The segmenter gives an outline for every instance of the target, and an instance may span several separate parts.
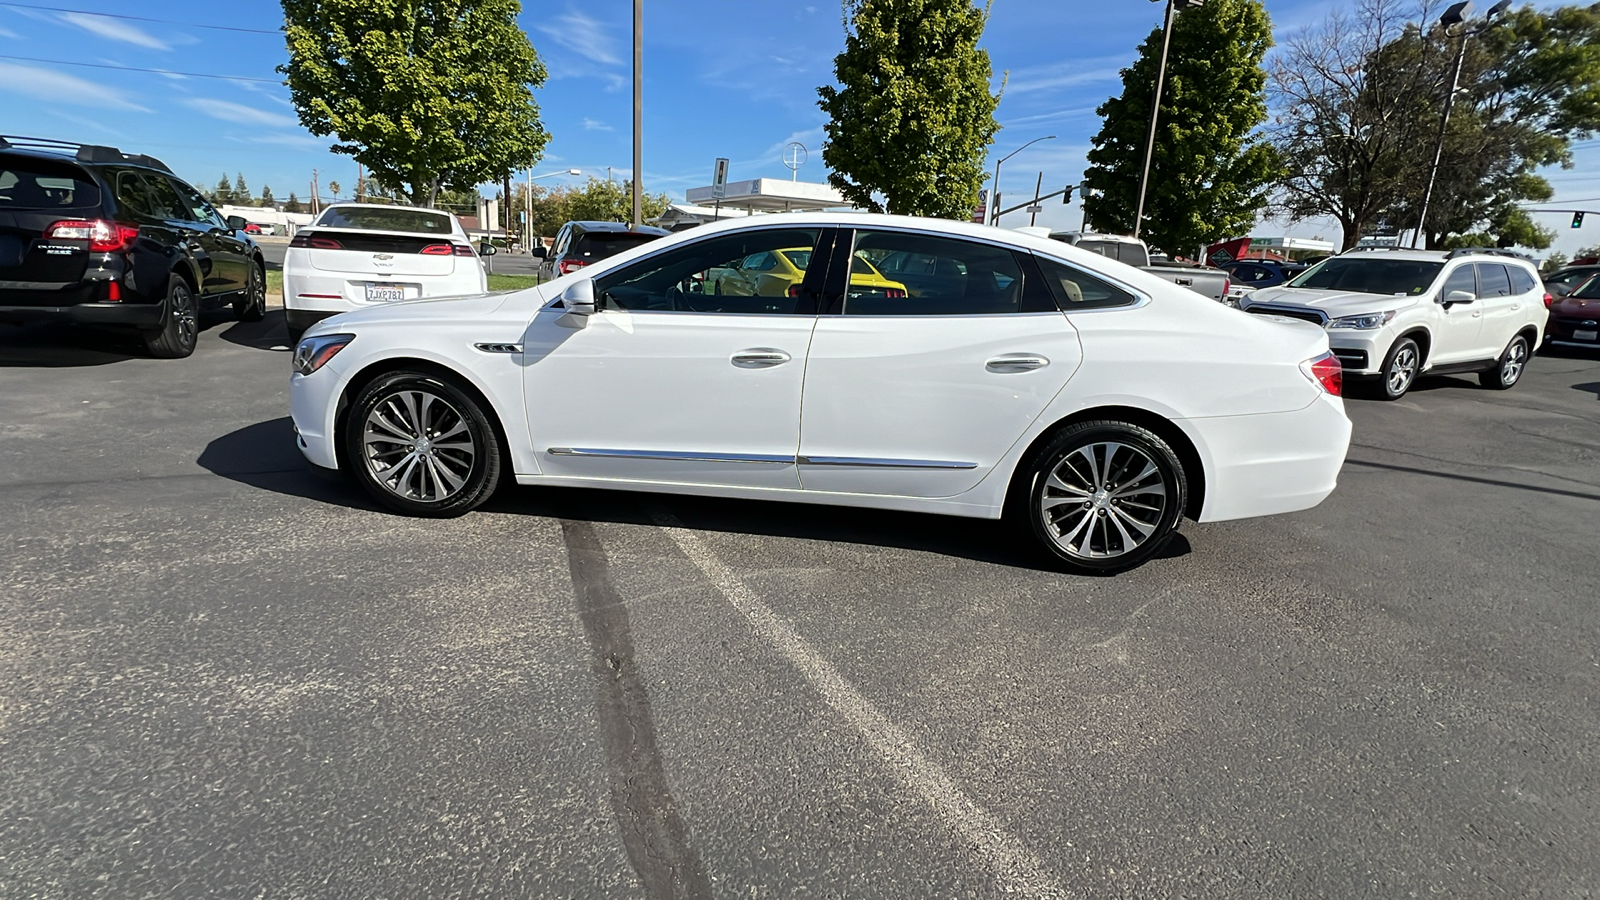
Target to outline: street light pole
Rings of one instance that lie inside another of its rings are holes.
[[[643,0],[634,0],[633,9],[633,164],[632,191],[632,225],[636,228],[642,225],[642,200],[641,189],[642,167],[642,50]]]
[[[1170,44],[1171,33],[1175,15],[1176,0],[1167,0],[1162,47],[1154,98],[1150,119],[1132,235],[1135,239],[1140,235],[1148,181],[1151,165],[1160,104],[1164,87],[1164,78]]]
[[[1000,204],[999,179],[1000,170],[1003,163],[1033,144],[1041,141],[1057,139],[1055,135],[1050,135],[1031,140],[1015,150],[998,160],[995,167],[994,184],[991,193],[991,207],[993,211],[990,224],[998,225]]]

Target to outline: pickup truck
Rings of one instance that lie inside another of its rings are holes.
[[[1225,302],[1231,285],[1229,273],[1223,269],[1207,266],[1190,266],[1169,262],[1152,262],[1147,245],[1142,240],[1124,235],[1072,232],[1049,232],[1048,237],[1128,264],[1219,302]]]

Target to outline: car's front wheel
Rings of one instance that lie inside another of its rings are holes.
[[[1188,482],[1181,462],[1167,442],[1149,429],[1121,421],[1093,421],[1071,425],[1053,436],[1021,474],[1026,491],[1011,513],[1025,521],[1034,539],[1053,560],[1078,571],[1106,574],[1140,565],[1161,550],[1176,529],[1184,510]]]
[[[453,379],[427,372],[399,371],[381,376],[361,390],[346,417],[343,437],[346,463],[357,480],[378,502],[405,514],[429,517],[456,517],[478,507],[492,495],[501,477],[501,445],[486,409]]]
[[[1480,382],[1483,387],[1499,390],[1509,389],[1518,381],[1525,370],[1531,352],[1529,343],[1524,335],[1519,334],[1513,338],[1493,368],[1479,374]]]
[[[1405,337],[1397,341],[1391,348],[1384,361],[1381,372],[1378,395],[1386,400],[1396,400],[1403,396],[1413,384],[1421,366],[1421,355],[1419,346],[1413,338]]]

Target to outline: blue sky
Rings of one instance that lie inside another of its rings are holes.
[[[108,143],[161,157],[183,177],[208,186],[241,171],[254,192],[267,183],[278,197],[307,194],[314,167],[325,185],[338,180],[347,194],[356,182],[356,165],[301,128],[273,69],[286,56],[281,35],[198,27],[215,26],[271,32],[282,24],[280,7],[270,0],[218,4],[184,0],[138,5],[87,0],[35,0],[0,6],[0,132]],[[798,140],[812,151],[800,179],[825,180],[820,150],[824,117],[816,105],[816,87],[832,80],[832,58],[843,46],[838,0],[778,3],[767,0],[646,0],[644,186],[681,200],[684,189],[709,183],[715,157],[731,158],[730,178],[790,177],[780,158],[785,144]],[[998,80],[1008,70],[993,159],[1038,136],[1057,135],[1014,156],[1003,166],[1001,188],[1012,198],[1031,193],[1040,171],[1048,192],[1080,178],[1090,138],[1100,126],[1094,107],[1121,88],[1118,73],[1162,14],[1159,3],[996,0],[984,39]],[[537,97],[551,141],[536,173],[574,168],[603,179],[608,166],[625,178],[631,163],[631,2],[624,0],[529,3],[520,20],[551,73]],[[1561,202],[1600,197],[1600,139],[1578,147],[1576,169],[1548,172]],[[1344,0],[1266,0],[1279,36],[1319,20]],[[1600,215],[1575,232],[1567,216],[1542,217],[1559,235],[1556,251],[1600,243]],[[1255,233],[1338,236],[1331,223],[1263,223]],[[1077,227],[1079,209],[1047,201],[1041,224]],[[162,70],[164,74],[64,65],[61,61]],[[87,11],[173,20],[181,25],[94,16]],[[542,183],[583,180],[562,176]],[[1025,224],[1016,213],[1005,224]]]

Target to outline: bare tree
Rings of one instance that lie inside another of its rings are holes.
[[[1438,68],[1430,59],[1397,57],[1384,51],[1429,13],[1410,0],[1362,0],[1352,10],[1332,12],[1323,22],[1287,39],[1269,63],[1268,98],[1274,114],[1268,132],[1286,167],[1276,207],[1292,221],[1324,215],[1336,219],[1343,228],[1342,248],[1349,249],[1389,211],[1408,199],[1432,144],[1427,106],[1436,103]]]

